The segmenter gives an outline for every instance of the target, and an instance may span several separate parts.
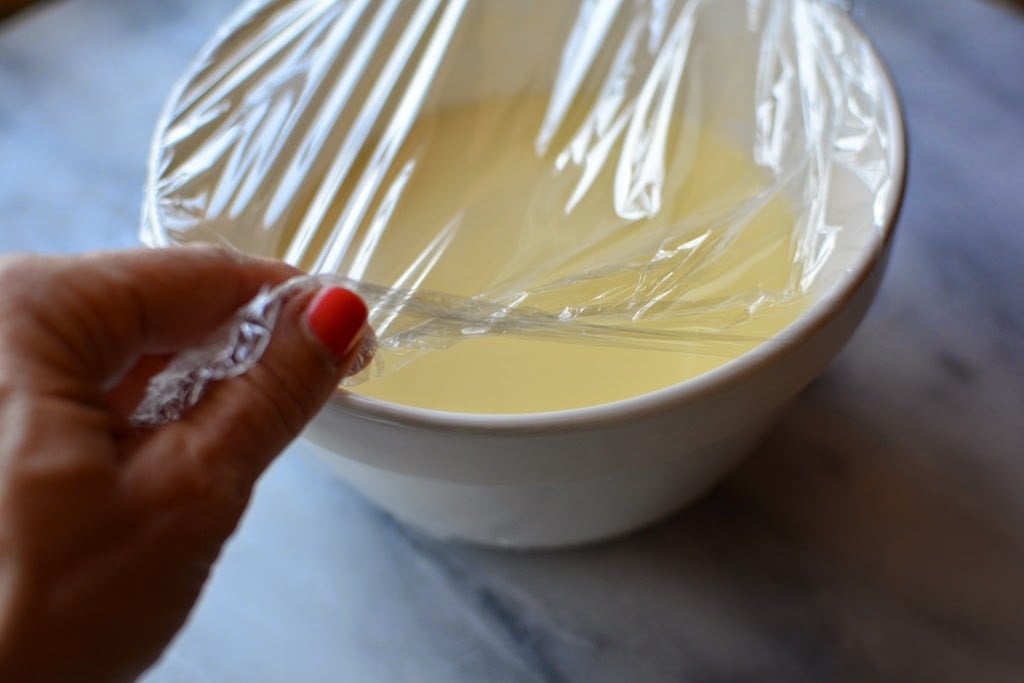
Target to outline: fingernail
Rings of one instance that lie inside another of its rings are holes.
[[[307,310],[306,317],[307,324],[312,332],[335,357],[340,359],[347,355],[359,341],[363,327],[367,321],[368,311],[364,302],[354,292],[338,287],[330,287],[320,291],[311,302]]]

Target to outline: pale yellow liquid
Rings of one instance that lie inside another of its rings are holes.
[[[588,113],[571,113],[545,153],[539,155],[533,142],[547,105],[543,97],[471,103],[427,116],[412,130],[379,191],[401,184],[400,198],[383,231],[373,231],[374,217],[391,208],[381,199],[370,207],[337,272],[381,285],[411,287],[494,300],[618,259],[651,236],[673,234],[680,222],[715,213],[763,190],[768,180],[744,150],[718,135],[691,127],[670,137],[660,207],[654,217],[632,222],[616,217],[611,196],[614,179],[614,153],[570,212],[563,209],[582,173],[555,173],[552,169],[559,152],[568,146]],[[439,410],[476,413],[523,413],[567,409],[611,402],[657,390],[708,372],[778,333],[806,307],[804,298],[783,304],[766,306],[727,330],[750,340],[726,347],[710,339],[701,352],[614,347],[513,336],[471,337],[444,350],[426,352],[399,369],[351,388],[355,393],[400,404]],[[661,282],[651,293],[671,293],[664,301],[701,300],[752,291],[782,291],[790,280],[793,212],[785,200],[773,199],[758,207],[726,249],[699,273],[652,269],[646,277]],[[629,271],[533,296],[524,303],[550,312],[631,283],[639,274]],[[686,318],[686,328],[720,329],[723,319],[711,314]],[[426,266],[421,258],[446,224],[452,237]],[[327,236],[319,233],[304,265],[311,268]],[[632,324],[670,329],[677,321],[641,319]],[[705,232],[702,227],[674,241],[678,244]],[[398,169],[414,169],[403,179]]]

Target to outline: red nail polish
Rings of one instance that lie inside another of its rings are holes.
[[[321,290],[312,301],[307,309],[306,320],[311,331],[335,357],[342,358],[352,349],[359,339],[361,331],[367,320],[368,312],[366,305],[357,295],[350,291],[339,287],[332,287]]]

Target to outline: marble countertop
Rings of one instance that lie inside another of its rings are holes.
[[[877,302],[853,342],[789,410],[761,448],[705,500],[667,522],[623,540],[569,552],[513,554],[438,543],[406,529],[369,506],[296,446],[263,478],[248,515],[185,630],[145,680],[166,681],[587,681],[950,681],[1024,681],[1024,66],[1024,17],[975,0],[882,0],[863,0],[853,10],[890,64],[904,96],[912,142],[910,183],[890,268]],[[0,25],[0,251],[68,252],[135,245],[147,145],[162,99],[187,60],[234,5],[235,0],[66,0],[41,6]]]

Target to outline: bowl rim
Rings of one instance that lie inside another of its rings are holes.
[[[890,69],[863,28],[846,12],[833,7],[866,48],[880,75],[887,122],[891,135],[892,178],[897,184],[887,201],[879,238],[871,241],[846,271],[805,311],[775,336],[742,355],[696,377],[647,393],[611,402],[563,410],[506,414],[455,412],[410,406],[359,395],[342,388],[336,390],[323,410],[348,415],[364,420],[401,426],[460,432],[537,433],[603,426],[637,419],[664,411],[667,407],[694,401],[733,385],[801,345],[834,320],[870,277],[891,245],[903,206],[907,186],[909,142],[902,99]]]

